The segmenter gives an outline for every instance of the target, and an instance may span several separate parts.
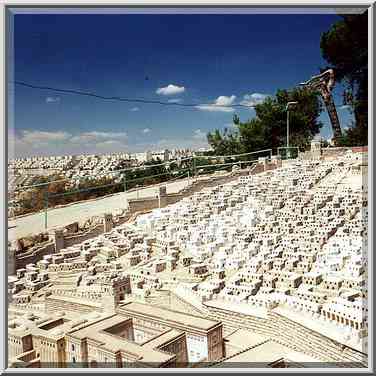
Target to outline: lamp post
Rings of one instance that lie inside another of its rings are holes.
[[[290,155],[289,148],[289,107],[298,104],[298,102],[296,101],[291,101],[286,104],[287,118],[287,141],[286,145],[287,153],[287,157],[288,159]]]

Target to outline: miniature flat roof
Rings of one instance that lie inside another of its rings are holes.
[[[76,303],[93,307],[101,308],[101,304],[88,299],[85,299],[76,297],[57,295],[58,294],[53,294],[51,295],[50,295],[46,298],[49,299],[60,300],[73,303]]]
[[[252,362],[259,363],[264,363],[268,364],[278,360],[285,357],[286,352],[285,347],[274,342],[268,341],[244,352],[239,354],[224,361],[224,362],[239,363],[248,363]]]
[[[120,306],[120,312],[128,313],[130,316],[133,313],[138,313],[150,317],[150,319],[165,320],[182,325],[202,330],[208,330],[221,323],[220,321],[216,321],[189,314],[184,313],[152,305],[145,304],[136,302],[131,302]]]
[[[264,336],[250,331],[245,329],[238,329],[233,332],[225,337],[224,338],[228,343],[230,345],[240,347],[244,349],[259,344],[264,341],[268,338]]]
[[[144,348],[148,348],[155,349],[160,347],[175,339],[179,336],[183,335],[183,332],[174,329],[170,329],[162,334],[142,344]]]
[[[175,354],[169,354],[156,350],[155,347],[160,346],[164,343],[172,340],[181,334],[180,332],[171,330],[160,336],[159,340],[150,341],[144,345],[138,344],[121,337],[105,332],[106,329],[131,319],[130,317],[118,314],[103,319],[76,331],[72,331],[69,335],[75,338],[82,339],[87,338],[95,341],[101,347],[105,350],[108,350],[114,352],[121,350],[130,353],[138,358],[139,362],[143,360],[149,362],[163,363],[174,358]]]
[[[98,332],[103,330],[114,326],[130,319],[130,317],[116,314],[106,318],[102,318],[98,321],[91,324],[81,329],[75,330],[70,333],[73,337],[81,339],[88,337],[89,339],[93,335],[97,335]]]
[[[322,273],[321,273],[317,271],[312,271],[304,273],[304,275],[302,276],[307,277],[318,277],[322,276]]]
[[[8,326],[9,333],[14,335],[23,337],[29,334],[38,335],[51,340],[56,340],[61,338],[68,332],[72,329],[72,326],[81,325],[86,322],[78,323],[78,324],[74,321],[61,317],[48,316],[44,314],[44,315],[37,320],[34,321],[24,317],[16,317],[15,320],[18,324],[15,328]],[[49,329],[44,329],[43,327],[61,320],[64,320],[61,323]]]
[[[235,305],[230,302],[219,300],[211,300],[205,302],[205,305],[211,307],[220,309],[228,312],[229,315],[233,315],[238,313],[253,316],[260,318],[267,318],[267,309],[263,307],[254,307],[253,305],[242,302],[238,303]]]
[[[358,343],[357,344],[355,336],[349,342],[344,340],[343,335],[343,328],[338,328],[326,322],[322,322],[317,320],[312,320],[311,318],[307,317],[300,312],[295,312],[281,306],[280,306],[273,309],[273,313],[274,312],[287,318],[290,320],[299,324],[324,336],[343,344],[356,350],[364,354],[363,344],[363,340]]]

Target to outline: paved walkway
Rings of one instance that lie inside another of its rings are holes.
[[[59,208],[52,209],[48,210],[48,217],[47,230],[56,227],[64,226],[77,221],[82,221],[94,216],[100,215],[106,212],[116,212],[117,209],[125,209],[128,205],[126,200],[140,198],[156,197],[158,190],[158,186],[154,186],[134,191],[130,191],[125,194],[121,193],[95,200],[86,201]],[[44,211],[15,219],[8,222],[8,240],[10,241],[18,238],[45,231],[45,215]],[[192,183],[192,179],[185,179],[183,180],[175,181],[167,184],[167,193],[177,193]]]

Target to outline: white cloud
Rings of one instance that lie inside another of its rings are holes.
[[[45,98],[45,102],[47,103],[51,103],[60,102],[60,97],[51,97],[49,96]]]
[[[170,99],[169,98],[168,103],[180,103],[184,101],[180,98],[175,98],[177,99]]]
[[[225,112],[229,113],[230,112],[234,112],[234,108],[230,107],[219,107],[212,105],[197,105],[196,108],[203,111],[218,112]]]
[[[52,132],[50,131],[44,131],[34,130],[36,131],[23,130],[21,133],[21,138],[22,142],[34,144],[40,144],[59,141],[63,141],[68,139],[72,136],[69,133],[61,131]]]
[[[160,95],[174,95],[182,93],[185,91],[185,87],[181,86],[181,87],[171,84],[169,84],[169,85],[165,87],[159,88],[156,91],[156,93]]]
[[[122,144],[123,143],[117,140],[107,140],[105,141],[96,143],[95,146],[99,148],[103,148],[117,146],[121,146]]]
[[[199,129],[195,130],[194,133],[193,138],[198,140],[202,140],[206,139],[206,133],[202,131]]]
[[[180,138],[165,138],[150,142],[143,142],[132,145],[132,150],[135,151],[155,150],[168,149],[170,150],[178,148],[188,148],[192,149],[197,150],[201,148],[208,149],[209,145],[207,141],[205,133],[199,129],[196,129],[191,136],[184,137]]]
[[[259,93],[255,93],[251,94],[247,94],[243,96],[243,100],[239,103],[245,106],[254,106],[263,103],[268,96],[268,95],[263,94]]]
[[[128,136],[126,132],[109,132],[94,131],[87,133],[99,138],[127,138]]]
[[[130,111],[135,112],[140,110],[139,107],[134,107],[130,109]]]
[[[109,139],[126,139],[127,137],[127,133],[125,132],[108,132],[96,131],[92,131],[90,132],[84,132],[80,134],[73,136],[70,141],[73,143],[80,143],[97,142],[101,141],[102,142]]]
[[[193,137],[188,137],[180,139],[162,139],[151,145],[147,148],[145,149],[149,149],[151,150],[154,148],[158,150],[159,149],[168,148],[166,149],[183,148],[190,148],[195,149],[208,147],[208,144],[206,138],[205,139],[199,139],[195,137],[195,135],[191,136]]]
[[[13,159],[14,158],[21,153],[21,156],[24,151],[31,151],[32,147],[33,146],[23,141],[15,134],[14,129],[13,132],[9,131],[8,136],[8,155],[9,159]]]
[[[106,140],[108,141],[104,141],[100,144],[107,145],[112,145],[120,143],[120,141],[116,140]]]
[[[234,108],[228,107],[217,107],[213,105],[197,105],[196,108],[203,111],[218,112],[225,112],[229,113],[230,112],[234,112]]]
[[[215,105],[222,106],[229,106],[233,104],[236,98],[236,96],[234,95],[229,96],[231,97],[224,96],[220,96],[216,99],[215,104]]]
[[[234,112],[234,108],[230,107],[234,102],[236,98],[235,94],[230,96],[231,97],[225,96],[220,96],[215,100],[213,104],[204,104],[196,106],[197,109],[205,111],[220,112]]]
[[[97,131],[85,132],[74,134],[62,131],[54,131],[24,130],[17,134],[10,134],[8,139],[9,149],[9,154],[12,158],[16,156],[51,155],[81,154],[85,153],[106,152],[111,152],[124,150],[127,146],[128,137],[126,132],[109,132]]]
[[[8,145],[9,158],[33,156],[66,155],[95,154],[113,153],[122,151],[133,152],[137,151],[182,148],[191,148],[195,150],[208,147],[205,131],[201,129],[191,130],[191,133],[178,138],[166,138],[148,142],[149,137],[144,137],[146,141],[138,144],[128,142],[129,138],[126,132],[117,132],[93,131],[76,133],[64,131],[60,131],[24,130],[17,133],[9,132]],[[150,134],[153,130],[148,128],[140,129],[141,134]]]

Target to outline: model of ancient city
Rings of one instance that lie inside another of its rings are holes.
[[[63,228],[55,228],[50,234],[52,243],[31,263],[17,268],[17,250],[10,248],[14,272],[8,279],[9,306],[8,315],[9,366],[17,367],[224,367],[238,364],[259,367],[300,367],[324,364],[342,367],[364,367],[367,363],[368,314],[367,263],[368,243],[367,161],[365,152],[349,151],[326,158],[313,156],[283,161],[277,158],[270,161],[261,159],[254,169],[246,168],[228,175],[221,183],[210,177],[208,184],[172,203],[166,202],[153,210],[143,210],[123,221],[119,215],[104,212],[97,233],[68,236]]]

